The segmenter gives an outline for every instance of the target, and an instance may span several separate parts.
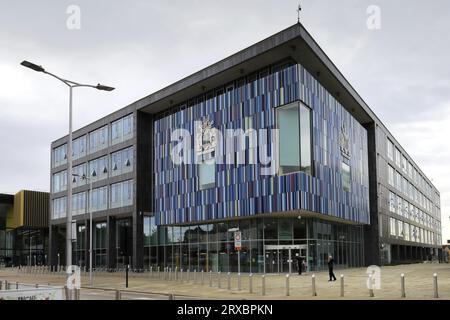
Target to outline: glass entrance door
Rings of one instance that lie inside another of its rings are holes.
[[[266,250],[265,262],[266,264],[266,273],[278,273],[278,250]]]

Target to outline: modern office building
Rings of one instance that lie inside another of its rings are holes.
[[[65,222],[67,201],[67,183],[73,183],[73,218],[76,222],[77,240],[73,247],[73,260],[83,267],[88,262],[89,210],[93,213],[94,265],[114,268],[130,261],[133,268],[168,267],[195,270],[229,271],[254,272],[288,272],[292,266],[290,262],[297,256],[305,257],[309,270],[325,269],[328,254],[334,256],[337,266],[341,268],[424,260],[428,255],[437,255],[441,244],[440,205],[439,192],[330,60],[302,25],[297,24],[74,132],[73,151],[75,177],[67,176],[67,136],[54,141],[51,146],[51,218],[50,241],[52,262],[56,264],[57,255],[64,257]],[[239,254],[233,236],[239,230],[241,238]]]
[[[0,265],[10,266],[15,265],[43,265],[47,264],[48,252],[49,220],[49,193],[23,190],[14,195],[4,194],[0,194]]]

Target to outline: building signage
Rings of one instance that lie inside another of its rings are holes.
[[[43,289],[23,290],[4,290],[0,291],[0,300],[63,300],[63,288],[41,288]]]
[[[344,123],[341,127],[340,138],[340,147],[341,153],[344,157],[349,158],[350,158],[350,148],[349,137],[346,125]]]
[[[234,234],[234,244],[235,250],[241,250],[241,231],[236,231]]]
[[[196,147],[196,151],[197,155],[213,154],[217,145],[217,134],[216,130],[213,126],[213,122],[206,116],[198,125],[196,133],[196,137],[195,141]]]

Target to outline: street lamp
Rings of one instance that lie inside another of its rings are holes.
[[[104,91],[111,91],[115,89],[113,87],[105,86],[100,84],[94,85],[82,84],[69,80],[61,78],[47,71],[41,66],[35,64],[28,61],[22,61],[21,65],[35,71],[44,73],[53,77],[59,80],[65,84],[69,87],[69,134],[67,146],[68,152],[68,167],[67,171],[68,173],[68,177],[70,177],[72,173],[72,100],[72,96],[73,88],[80,87],[88,87]],[[66,233],[66,265],[71,267],[72,263],[72,209],[72,185],[73,184],[69,183],[67,195],[67,210]]]
[[[93,284],[92,277],[92,259],[93,243],[92,238],[93,240],[92,231],[93,233],[92,210],[91,201],[89,201],[89,214],[90,228],[89,235],[90,239],[89,258],[89,272],[90,286],[94,285]],[[93,176],[95,178],[97,174],[95,170],[93,170],[92,174],[91,172],[91,177],[87,177],[84,173],[81,177],[82,180],[88,180],[90,185],[89,190],[89,194],[87,198],[88,199],[93,196],[92,195],[92,180]],[[75,177],[79,177],[81,176],[77,174],[73,174],[74,178],[74,183],[75,181]]]

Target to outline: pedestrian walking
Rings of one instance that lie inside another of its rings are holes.
[[[298,274],[301,275],[303,270],[303,258],[297,254],[296,253],[297,266],[298,270]]]
[[[329,254],[328,261],[329,277],[329,282],[332,281],[336,281],[336,278],[333,271],[334,265],[334,260],[332,256],[330,255]]]

